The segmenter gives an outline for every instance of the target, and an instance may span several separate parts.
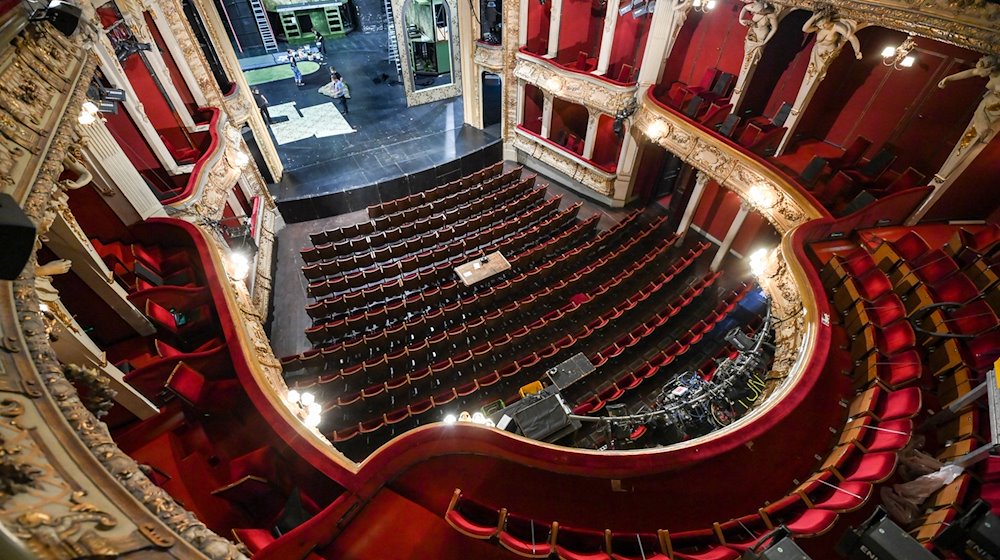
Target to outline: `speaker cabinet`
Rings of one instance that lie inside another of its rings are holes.
[[[8,194],[0,193],[0,247],[4,247],[0,252],[0,279],[7,280],[14,280],[23,269],[31,254],[37,229],[21,209],[15,200]]]

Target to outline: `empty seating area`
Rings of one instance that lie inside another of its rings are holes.
[[[579,413],[594,412],[638,387],[658,370],[639,367],[664,349],[681,355],[715,327],[749,287],[720,288],[720,273],[705,273],[707,243],[690,243],[677,248],[664,218],[633,212],[607,230],[597,230],[599,215],[578,218],[579,204],[563,204],[559,196],[546,197],[546,187],[517,168],[495,166],[415,196],[369,207],[370,220],[335,230],[311,233],[312,246],[301,251],[310,298],[305,308],[313,323],[304,331],[313,348],[281,359],[288,386],[314,393],[324,409],[320,430],[348,456],[358,461],[395,436],[458,411],[512,403],[520,398],[519,388],[541,378],[547,369],[581,352],[600,369],[568,396]],[[467,286],[454,268],[499,250],[511,268]],[[724,299],[718,311],[691,323],[691,338],[664,338],[676,315],[703,297],[713,309],[719,296]]]
[[[103,349],[109,362],[124,373],[124,380],[158,408],[156,415],[140,420],[116,406],[106,419],[116,444],[138,462],[146,474],[214,530],[227,533],[230,527],[244,527],[247,534],[270,534],[270,529],[302,511],[311,516],[332,500],[340,490],[285,447],[261,436],[272,430],[248,398],[242,381],[248,377],[249,359],[237,342],[233,321],[220,284],[226,273],[215,269],[208,247],[193,225],[179,220],[161,219],[135,226],[125,240],[93,240],[93,245],[118,282],[127,288],[128,300],[145,313],[156,329],[152,336],[95,334],[94,339],[108,342]],[[97,323],[96,332],[105,327]]]

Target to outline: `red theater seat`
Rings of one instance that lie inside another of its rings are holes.
[[[558,557],[562,560],[609,560],[610,556],[607,551],[608,543],[610,536],[610,531],[601,532],[564,527],[560,527],[556,544],[556,550]]]
[[[500,545],[518,555],[530,558],[546,558],[552,554],[555,548],[554,544],[558,533],[558,525],[555,521],[550,526],[538,524],[533,520],[509,514],[506,519],[505,528],[497,535]]]
[[[462,497],[460,489],[456,489],[445,514],[445,519],[454,529],[463,534],[476,539],[488,539],[497,535],[505,521],[507,513],[505,508],[496,510]]]

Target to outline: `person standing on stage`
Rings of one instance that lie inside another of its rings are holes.
[[[295,82],[298,87],[304,85],[301,72],[298,68],[294,50],[290,49],[287,52],[289,64],[290,64]]]
[[[340,99],[344,112],[345,116],[349,114],[348,105],[348,99],[350,99],[350,90],[338,73],[333,79],[334,86],[333,97]]]
[[[273,120],[269,113],[268,106],[268,102],[265,96],[260,92],[259,88],[253,88],[252,91],[255,103],[259,109],[263,118],[268,125],[273,124]]]

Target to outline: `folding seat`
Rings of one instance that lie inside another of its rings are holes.
[[[454,389],[448,389],[440,393],[434,395],[431,399],[435,407],[443,405],[452,402],[457,396]]]
[[[435,406],[431,398],[425,398],[407,406],[411,417],[415,417],[428,411]]]
[[[529,518],[508,514],[502,529],[498,535],[498,540],[501,546],[520,556],[531,558],[546,558],[554,552],[556,539],[558,534],[558,523],[554,522],[550,525],[540,524]]]
[[[934,284],[928,286],[935,303],[949,303],[966,304],[979,297],[980,293],[977,287],[963,274],[956,274],[947,277]]]
[[[240,392],[240,382],[234,379],[210,380],[199,371],[187,365],[184,361],[180,361],[167,378],[164,389],[178,398],[188,406],[202,413],[222,411],[233,405]]]
[[[907,418],[878,422],[869,416],[863,416],[848,421],[841,433],[838,445],[854,444],[865,453],[891,451],[895,452],[906,446],[912,435],[914,426],[912,420]]]
[[[488,539],[497,535],[503,526],[507,513],[505,508],[494,509],[461,496],[461,491],[456,489],[443,518],[457,531],[467,536],[478,539]]]
[[[821,471],[799,486],[793,493],[801,498],[807,507],[817,509],[843,513],[854,511],[863,506],[871,496],[873,489],[873,484],[869,482],[857,481],[841,481],[828,471]]]
[[[409,409],[404,407],[390,412],[383,415],[383,418],[385,425],[389,425],[396,424],[410,417],[410,413]]]
[[[609,550],[611,534],[610,530],[598,531],[560,527],[556,542],[556,554],[562,560],[610,560]]]
[[[998,358],[1000,358],[1000,331],[995,330],[977,336],[968,340],[964,340],[961,347],[963,356],[965,361],[972,369],[983,371],[990,369]]]
[[[858,363],[854,371],[855,386],[859,388],[866,387],[872,383],[877,381],[886,388],[892,390],[897,389],[918,381],[923,377],[923,364],[919,352],[915,349],[909,349],[890,356],[882,356],[877,353],[871,353]]]
[[[359,424],[359,429],[360,433],[370,433],[379,429],[385,425],[384,418],[380,417],[375,418],[364,421]]]
[[[842,481],[880,483],[892,476],[896,466],[897,459],[895,451],[865,453],[855,443],[849,443],[835,448],[825,460],[820,470],[829,471]]]

